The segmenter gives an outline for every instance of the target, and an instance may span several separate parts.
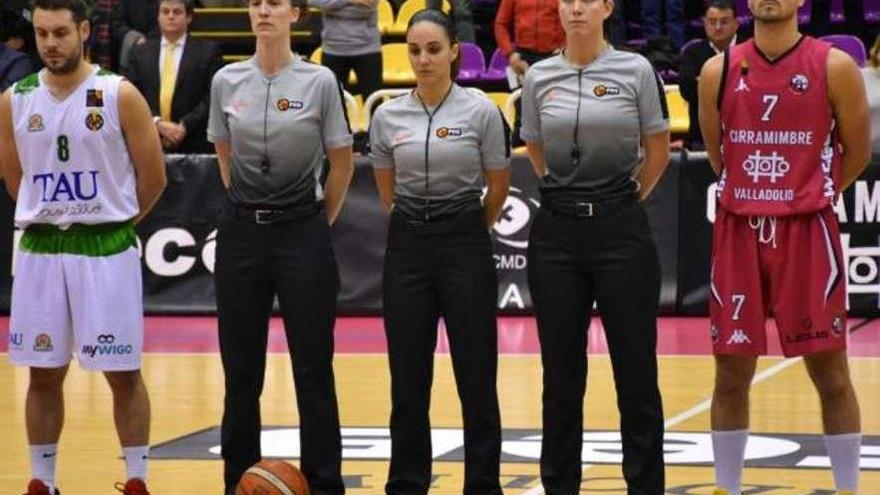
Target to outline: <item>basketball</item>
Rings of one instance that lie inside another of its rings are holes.
[[[241,478],[236,489],[236,495],[309,495],[310,491],[305,477],[299,469],[292,465],[283,461],[263,460],[248,468]]]

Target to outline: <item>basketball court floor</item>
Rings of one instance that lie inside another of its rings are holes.
[[[151,317],[147,319],[144,371],[153,407],[150,485],[153,495],[201,495],[222,493],[218,426],[222,415],[223,375],[217,350],[216,321],[213,317]],[[819,406],[800,359],[783,359],[776,346],[760,363],[752,393],[752,438],[747,450],[744,493],[755,495],[833,495],[833,485],[822,441]],[[660,378],[666,418],[667,493],[678,495],[709,495],[712,488],[711,446],[709,436],[709,402],[713,378],[707,322],[705,318],[662,318],[659,327]],[[340,318],[337,323],[335,368],[343,429],[344,473],[349,495],[381,494],[388,465],[389,381],[381,318]],[[533,318],[507,317],[499,319],[500,364],[498,384],[504,432],[502,478],[505,494],[540,495],[537,461],[540,453],[541,367]],[[66,426],[60,443],[58,481],[64,495],[113,494],[112,483],[123,479],[123,464],[112,424],[111,396],[101,375],[83,372],[73,364],[66,385]],[[590,332],[582,493],[624,494],[615,395],[601,324],[594,319]],[[880,320],[851,319],[851,370],[861,404],[863,431],[861,495],[880,495]],[[438,342],[432,404],[434,475],[432,494],[447,495],[461,493],[463,458],[460,412],[446,344],[442,334]],[[273,318],[262,407],[264,455],[298,462],[297,417],[291,373],[280,320]],[[29,470],[23,411],[28,371],[11,367],[6,354],[8,319],[2,318],[0,328],[0,495],[23,493]]]

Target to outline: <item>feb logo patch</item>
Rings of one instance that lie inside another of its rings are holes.
[[[303,108],[303,103],[300,101],[293,100],[285,98],[279,98],[276,103],[276,107],[279,111],[284,112],[293,109],[295,110]]]
[[[616,87],[611,87],[601,84],[594,86],[593,90],[594,96],[601,98],[607,95],[618,95],[620,92],[620,88]]]
[[[35,113],[30,116],[28,120],[28,132],[36,132],[43,131],[44,129],[43,117],[39,113]]]
[[[91,111],[86,117],[85,122],[85,126],[89,129],[93,131],[99,131],[103,126],[105,121],[103,116],[100,112],[96,111]]]
[[[794,93],[799,94],[806,92],[809,88],[809,80],[805,75],[801,74],[796,74],[791,77],[790,83],[790,88]]]
[[[439,138],[444,139],[450,136],[462,136],[462,128],[446,127],[445,126],[437,129],[435,135]]]

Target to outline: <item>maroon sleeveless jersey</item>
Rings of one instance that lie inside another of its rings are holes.
[[[834,120],[828,97],[826,75],[827,60],[831,45],[805,35],[791,50],[773,62],[768,61],[751,40],[729,49],[720,98],[720,113],[723,132],[722,141],[723,170],[718,185],[718,196],[721,206],[732,213],[742,215],[779,216],[807,213],[824,209],[833,201],[839,178],[840,154],[834,131]]]

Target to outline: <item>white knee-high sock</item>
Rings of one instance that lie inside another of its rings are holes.
[[[861,433],[849,433],[848,434],[826,435],[824,438],[827,452],[831,462],[836,491],[857,493],[859,471],[860,453]]]
[[[749,433],[747,429],[741,430],[715,431],[711,432],[715,464],[716,486],[726,491],[730,495],[741,495],[741,478],[744,461],[745,451]]]
[[[54,493],[56,464],[58,452],[58,443],[53,444],[29,445],[32,473],[32,477],[38,479],[48,486],[50,493]]]

